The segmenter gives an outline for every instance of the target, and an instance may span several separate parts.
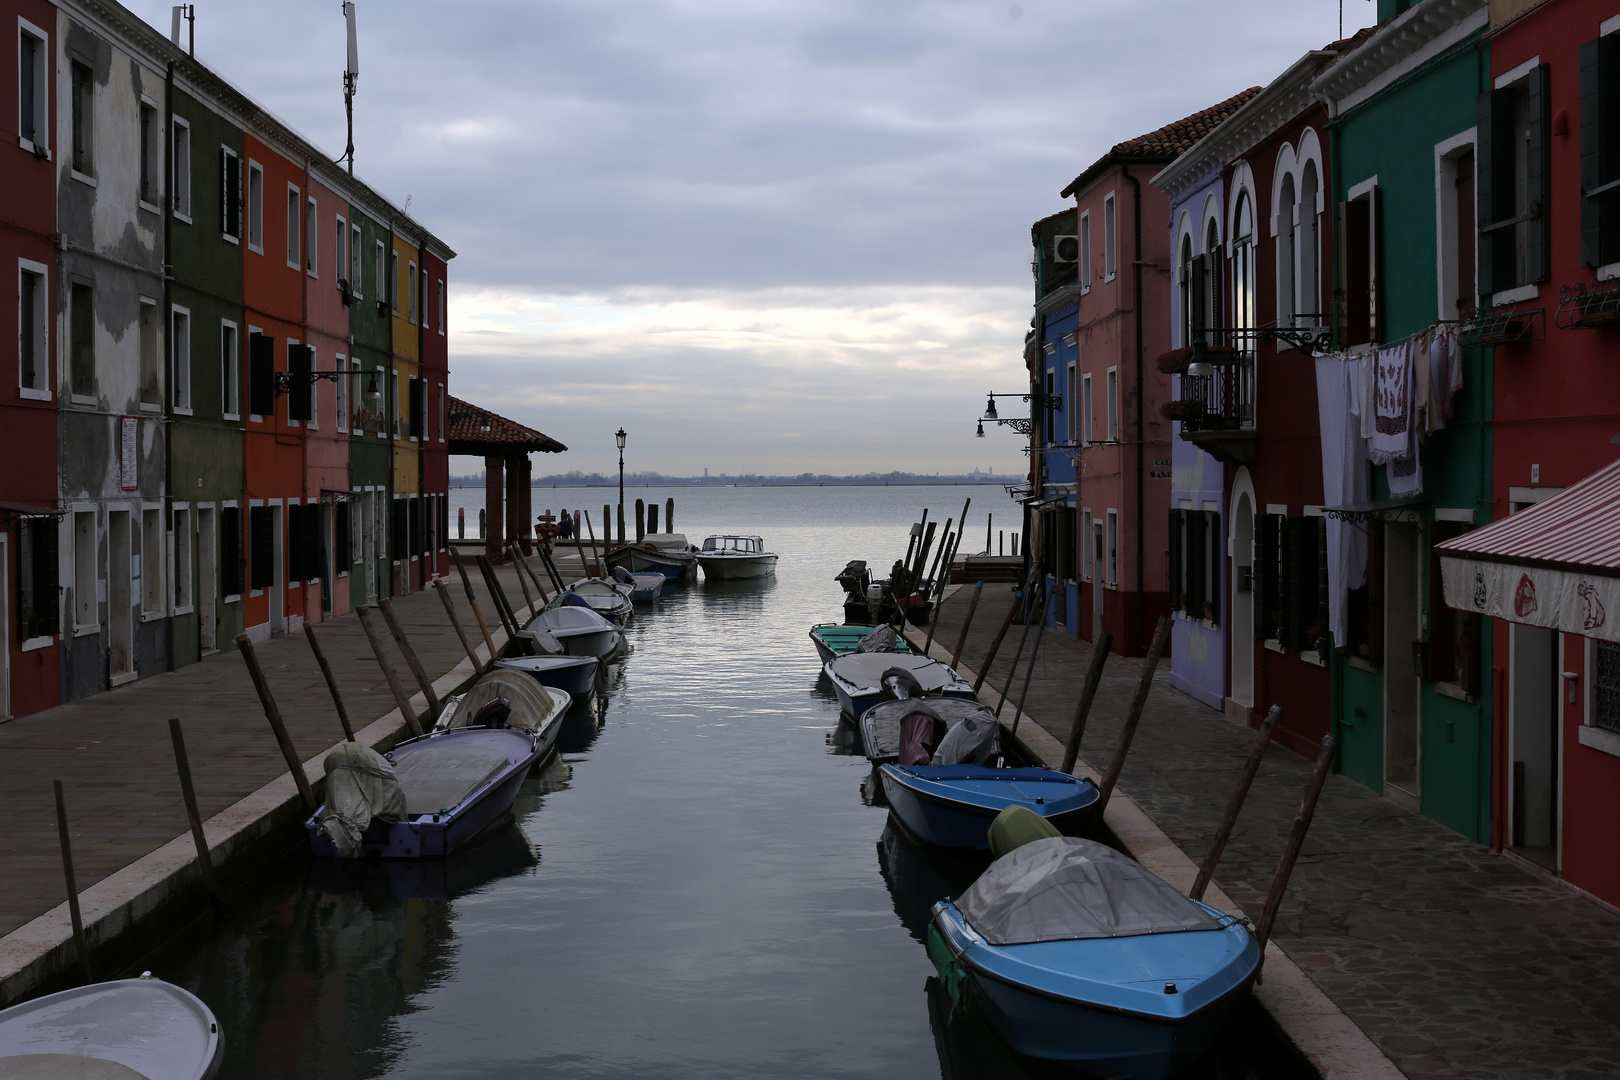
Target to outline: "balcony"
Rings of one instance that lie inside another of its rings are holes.
[[[1179,399],[1165,404],[1161,411],[1163,418],[1181,423],[1181,437],[1222,462],[1251,465],[1256,460],[1255,397],[1255,356],[1253,352],[1235,349],[1210,348],[1204,351],[1204,360],[1213,369],[1209,375],[1189,375],[1182,367]],[[1166,354],[1165,361],[1176,355]]]

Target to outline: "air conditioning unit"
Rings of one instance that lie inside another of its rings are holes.
[[[1079,258],[1079,237],[1074,235],[1061,235],[1053,237],[1053,253],[1054,261],[1061,263],[1077,263]]]

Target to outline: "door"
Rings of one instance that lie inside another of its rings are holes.
[[[1421,547],[1419,526],[1403,523],[1388,523],[1385,528],[1384,635],[1384,691],[1385,699],[1384,794],[1392,800],[1412,810],[1420,810],[1420,685],[1415,656],[1416,643],[1421,642],[1421,574],[1419,560]]]
[[[1232,700],[1251,709],[1254,704],[1254,657],[1255,623],[1253,605],[1254,509],[1247,490],[1238,494],[1231,516],[1232,564],[1229,628],[1231,666],[1229,687]]]
[[[1091,641],[1098,641],[1103,630],[1105,589],[1105,580],[1107,571],[1105,543],[1105,527],[1103,521],[1093,521],[1093,559],[1092,618],[1093,622]]]
[[[271,582],[267,589],[270,628],[272,633],[282,633],[286,630],[284,561],[285,555],[283,529],[283,507],[279,504],[271,505],[272,541]]]
[[[1510,767],[1509,784],[1510,846],[1520,854],[1555,872],[1559,868],[1557,799],[1560,784],[1559,763],[1557,638],[1554,630],[1517,624],[1510,625]]]
[[[133,674],[131,601],[133,590],[131,516],[128,511],[111,511],[108,517],[108,543],[109,547],[107,613],[109,679],[118,680]]]
[[[8,584],[14,579],[10,569],[10,555],[9,534],[0,534],[0,719],[10,718],[9,698],[10,678],[10,647],[9,636],[11,621],[7,614],[12,610]],[[21,519],[19,523],[19,529],[29,529],[33,523],[28,519]],[[26,629],[20,628],[22,635],[26,638]]]
[[[198,586],[197,609],[199,632],[199,648],[203,651],[216,650],[219,587],[217,535],[215,509],[210,506],[198,508]]]

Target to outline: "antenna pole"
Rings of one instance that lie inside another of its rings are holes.
[[[354,171],[353,116],[353,78],[351,73],[345,72],[344,79],[345,95],[345,104],[347,123],[347,142],[345,154],[347,161],[349,174],[353,177]]]

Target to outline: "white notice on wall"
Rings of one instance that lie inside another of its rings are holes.
[[[138,486],[138,417],[126,416],[122,418],[121,459],[121,486],[124,491],[136,490]]]

